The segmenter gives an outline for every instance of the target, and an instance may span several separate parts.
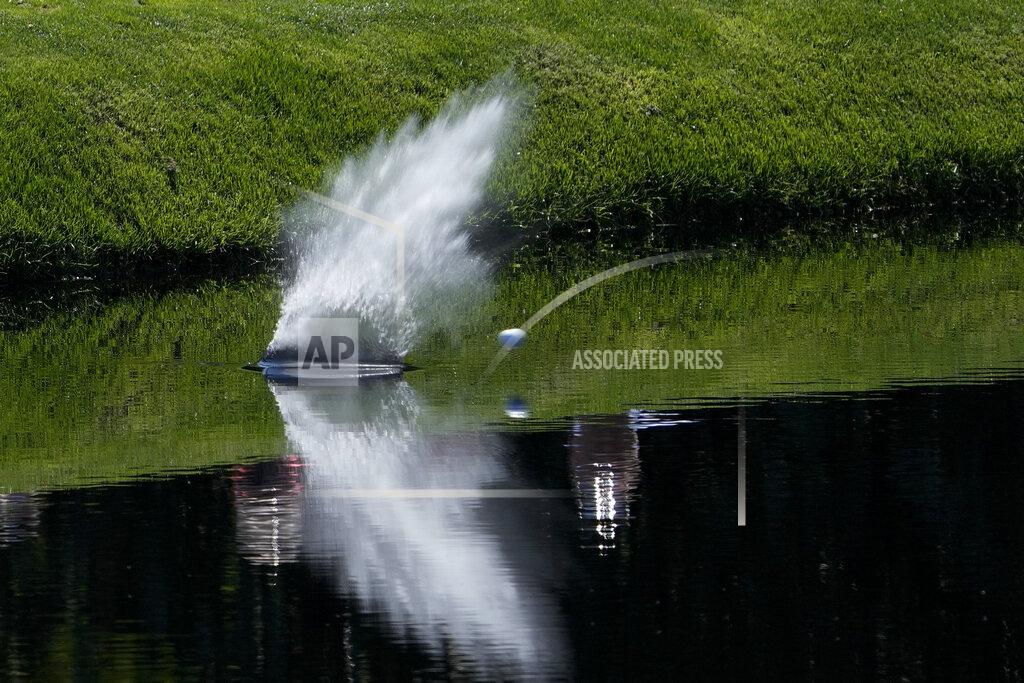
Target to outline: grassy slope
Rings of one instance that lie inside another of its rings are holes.
[[[496,203],[511,220],[560,226],[618,221],[678,221],[696,207],[762,211],[774,208],[815,208],[954,197],[1007,196],[1017,202],[1024,164],[1024,11],[1018,1],[969,2],[964,0],[793,2],[513,2],[502,0],[466,2],[224,2],[27,0],[0,8],[0,274],[16,267],[87,264],[101,260],[196,259],[212,253],[250,251],[259,255],[275,243],[278,206],[287,199],[274,177],[316,186],[324,169],[414,112],[429,116],[453,90],[481,82],[510,67],[536,93],[520,155],[507,158],[493,184]]]

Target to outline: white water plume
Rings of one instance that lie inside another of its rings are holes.
[[[443,322],[455,304],[487,292],[490,272],[488,260],[472,252],[464,222],[483,197],[485,186],[506,133],[517,98],[495,82],[486,89],[499,95],[454,97],[436,118],[424,127],[415,118],[409,120],[388,140],[382,135],[365,155],[345,161],[326,197],[310,195],[292,213],[297,261],[294,277],[285,288],[281,315],[269,350],[287,348],[297,336],[305,319],[313,317],[359,317],[362,357],[402,358],[425,327]]]

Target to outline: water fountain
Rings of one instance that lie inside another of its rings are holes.
[[[390,137],[381,136],[365,154],[345,161],[325,195],[304,192],[302,201],[287,215],[286,226],[293,252],[294,270],[285,287],[279,321],[260,367],[274,373],[299,363],[299,347],[308,336],[311,321],[338,318],[358,320],[358,367],[374,366],[373,375],[400,373],[404,357],[424,329],[450,324],[461,307],[480,300],[489,291],[490,262],[472,249],[465,219],[483,199],[485,186],[507,133],[517,100],[503,81],[492,83],[479,93],[454,97],[433,120],[424,126],[414,117]]]

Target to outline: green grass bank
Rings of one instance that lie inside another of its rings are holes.
[[[0,278],[7,280],[157,264],[197,265],[265,259],[277,245],[280,211],[290,198],[276,180],[318,188],[326,171],[414,113],[428,118],[452,94],[509,69],[531,96],[517,150],[502,160],[490,189],[489,220],[570,234],[581,228],[626,225],[682,232],[696,215],[787,216],[895,206],[980,201],[1019,205],[1024,170],[1024,6],[1015,0],[974,3],[962,0],[712,1],[435,2],[180,2],[169,0],[14,0],[0,6]]]

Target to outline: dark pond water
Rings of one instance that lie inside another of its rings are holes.
[[[212,283],[165,293],[128,296],[6,322],[0,336],[0,635],[0,676],[111,678],[583,678],[1021,678],[1024,655],[1024,370],[1024,247],[1003,245],[962,252],[842,254],[690,267],[616,285],[553,316],[485,383],[480,375],[494,354],[493,330],[514,325],[544,302],[533,281],[499,285],[492,306],[466,327],[461,347],[427,340],[406,377],[345,388],[285,387],[240,368],[263,349],[276,321],[278,291],[273,282]],[[601,348],[722,348],[725,367],[709,373],[574,372],[573,350]]]
[[[292,389],[278,395],[288,429],[302,432],[297,449],[263,461],[113,485],[4,496],[0,502],[0,664],[7,674],[52,675],[68,669],[95,675],[238,675],[356,677],[465,675],[615,677],[646,674],[801,676],[835,671],[851,677],[1018,676],[1024,629],[1024,467],[1020,427],[1024,406],[1024,377],[1009,377],[985,383],[910,386],[882,392],[761,401],[747,406],[591,418],[553,429],[426,435],[413,430],[407,385],[378,385],[354,422],[350,404]],[[748,526],[737,527],[737,454],[742,420],[748,473]]]

